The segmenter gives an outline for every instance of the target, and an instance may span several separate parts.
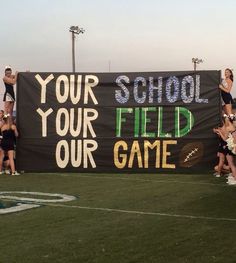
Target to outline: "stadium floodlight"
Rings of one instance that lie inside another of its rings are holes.
[[[79,27],[80,26],[71,26],[69,30],[71,32],[75,34],[79,34],[82,33],[82,34],[86,31],[84,29]]]
[[[203,63],[203,60],[198,58],[192,58],[192,62],[194,65],[194,71],[198,70],[197,69],[197,64]]]
[[[84,29],[79,27],[80,26],[72,26],[69,28],[69,32],[73,33],[72,34],[72,71],[75,72],[75,37],[76,33],[78,36],[81,32],[82,35],[85,31]]]

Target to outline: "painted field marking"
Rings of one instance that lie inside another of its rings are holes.
[[[18,191],[0,191],[0,199],[14,200],[26,202],[34,202],[49,203],[54,202],[52,203],[63,202],[67,202],[71,201],[76,200],[76,197],[68,195],[55,193],[48,193],[36,192]],[[28,195],[26,194],[41,196],[57,197],[61,199],[44,199],[34,198],[22,197],[9,195],[7,194],[23,194]],[[7,195],[5,195],[6,193]]]
[[[6,208],[2,209],[0,209],[0,215],[12,213],[18,212],[34,208],[37,208],[41,206],[42,205],[36,204],[31,204],[17,203],[16,206]]]
[[[58,204],[49,203],[47,199],[43,199],[43,202],[37,201],[42,199],[36,199],[32,200],[32,197],[29,204],[26,199],[26,203],[18,203],[17,204],[17,205],[13,207],[2,209],[0,209],[0,214],[6,214],[30,209],[35,208],[42,206],[54,207],[59,208],[70,208],[75,209],[92,210],[106,212],[122,213],[131,214],[142,215],[164,217],[173,217],[177,218],[196,219],[204,220],[221,221],[225,221],[236,222],[236,218],[229,218],[219,217],[221,218],[216,217],[200,216],[188,215],[174,214],[157,212],[139,211],[133,210],[115,209],[111,208],[95,207],[82,206],[70,205],[59,204],[58,199],[56,199],[57,203]],[[7,196],[1,196],[0,194],[0,199],[3,199],[8,201],[17,200],[13,198],[17,198],[19,197]],[[54,196],[59,195],[61,196],[63,194],[50,194],[50,196]],[[28,194],[31,193],[37,193],[39,192],[24,192]],[[42,195],[48,195],[45,193],[40,193]],[[74,196],[73,200],[77,199]],[[18,192],[21,193],[23,192]]]
[[[218,218],[219,217],[198,216],[190,215],[170,214],[169,213],[149,212],[142,211],[128,210],[121,209],[103,208],[96,207],[78,206],[73,205],[53,204],[45,204],[45,206],[55,207],[72,208],[76,209],[93,210],[107,212],[124,213],[131,214],[144,215],[155,216],[174,217],[178,218],[197,219],[205,220],[222,221],[231,221],[236,222],[236,218],[226,218],[222,217]]]
[[[10,207],[0,209],[0,215],[5,214],[11,213],[18,212],[34,208],[38,208],[46,203],[54,203],[67,202],[72,201],[77,199],[76,197],[69,195],[54,193],[31,192],[24,191],[0,191],[0,199],[10,201],[16,201],[17,203]],[[39,198],[22,197],[11,195],[12,194],[31,195],[42,196],[53,197],[57,197],[57,199],[45,199]]]

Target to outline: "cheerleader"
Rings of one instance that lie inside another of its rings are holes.
[[[16,137],[18,137],[18,132],[16,126],[17,125],[14,125],[12,121],[12,117],[8,114],[6,115],[4,115],[4,123],[2,127],[1,128],[2,138],[3,136],[1,143],[2,150],[7,153],[11,170],[11,175],[19,175],[19,173],[15,170],[14,155],[14,146]],[[1,167],[2,165],[2,159],[1,161]]]
[[[7,66],[5,69],[5,76],[3,77],[3,81],[5,85],[5,91],[3,99],[4,103],[5,111],[6,114],[10,114],[12,117],[13,111],[15,100],[15,95],[13,87],[13,85],[15,85],[17,81],[18,72],[15,73],[15,75],[12,75],[12,70],[10,66]]]
[[[232,89],[233,85],[233,73],[231,69],[227,68],[225,71],[225,78],[219,86],[219,87],[221,91],[222,101],[223,99],[224,104],[223,108],[226,115],[227,115],[231,118],[233,117],[232,110],[233,99],[230,93]]]
[[[236,185],[236,167],[234,163],[234,158],[236,154],[236,143],[234,145],[234,141],[236,142],[236,131],[234,126],[229,118],[225,118],[224,126],[214,129],[213,130],[216,134],[220,136],[219,155],[220,161],[219,159],[218,171],[217,171],[219,175],[220,175],[225,159],[225,157],[227,161],[229,166],[232,173],[228,178],[228,182],[226,182],[230,185]]]

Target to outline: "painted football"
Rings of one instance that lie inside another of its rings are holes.
[[[193,142],[186,144],[181,150],[179,156],[179,163],[180,167],[188,168],[193,166],[200,162],[203,156],[204,150],[204,146],[202,142]]]

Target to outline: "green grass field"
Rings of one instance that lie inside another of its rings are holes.
[[[69,194],[79,198],[75,200],[63,203],[51,203],[45,204],[40,207],[15,213],[0,215],[0,263],[42,263],[46,262],[81,263],[87,262],[112,263],[144,263],[165,262],[185,263],[236,262],[236,186],[226,186],[225,178],[215,178],[211,175],[184,175],[112,174],[24,174],[18,177],[0,176],[0,191],[22,191]],[[1,199],[1,207],[7,207],[12,201]]]

